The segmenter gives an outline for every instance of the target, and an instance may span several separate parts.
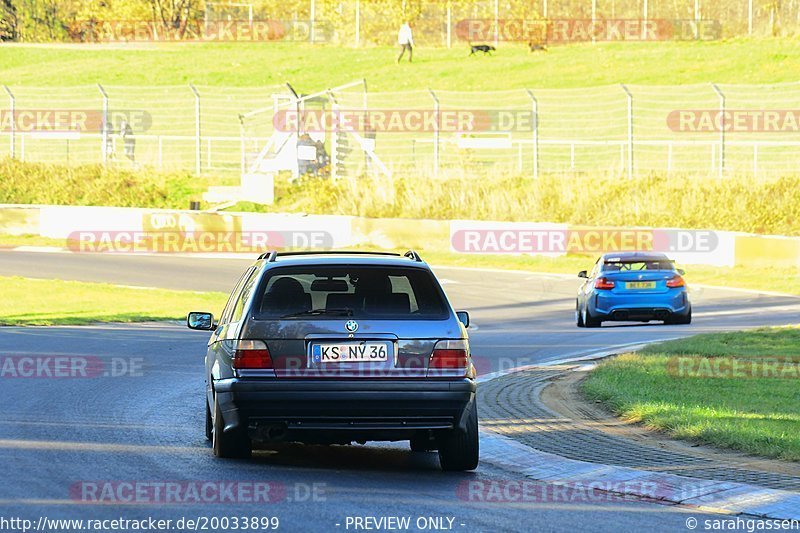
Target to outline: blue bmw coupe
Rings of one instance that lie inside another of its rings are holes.
[[[600,327],[603,321],[635,321],[648,322],[652,320],[662,321],[667,324],[690,324],[692,319],[692,309],[686,284],[683,278],[683,270],[677,269],[672,261],[663,253],[649,252],[618,252],[605,254],[598,259],[591,272],[581,271],[578,276],[585,279],[578,292],[576,303],[576,322],[578,327]]]

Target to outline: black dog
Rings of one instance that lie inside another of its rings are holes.
[[[531,52],[542,51],[546,52],[547,51],[547,47],[543,44],[534,42],[529,42],[528,44],[530,51]]]
[[[480,45],[471,45],[471,50],[470,55],[474,55],[477,52],[483,52],[485,56],[487,54],[491,55],[491,51],[496,51],[496,47],[489,45],[482,44]]]

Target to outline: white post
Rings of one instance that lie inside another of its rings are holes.
[[[712,82],[712,87],[719,98],[720,114],[719,127],[720,125],[720,144],[719,167],[719,176],[722,177],[724,172],[725,164],[725,126],[726,128],[725,119],[725,96],[716,84]]]
[[[240,128],[240,174],[244,174],[246,170],[246,144],[245,137],[244,116],[240,113],[238,117],[239,118]],[[273,109],[274,111],[274,104]]]
[[[538,179],[539,175],[539,160],[538,139],[539,135],[538,126],[538,101],[530,89],[525,89],[532,102],[533,122],[533,167],[534,179]]]
[[[648,0],[643,0],[643,22],[646,24],[648,20]]]
[[[199,93],[193,84],[189,84],[190,88],[195,96],[195,173],[199,176],[201,173],[201,126],[200,103],[200,97]]]
[[[758,144],[754,141],[753,148],[753,169],[754,177],[758,179]]]
[[[15,98],[13,94],[10,90],[8,86],[4,85],[4,89],[9,97],[10,125],[10,156],[12,159],[15,158],[15,145],[16,123]]]
[[[446,10],[447,27],[446,32],[446,39],[447,47],[450,48],[452,43],[451,40],[452,18],[451,20],[452,15],[451,6],[450,2],[448,2]]]
[[[358,47],[360,46],[360,0],[356,0],[355,9],[355,46]]]
[[[435,118],[434,131],[434,141],[433,145],[434,155],[434,177],[438,178],[439,174],[439,132],[440,110],[439,101],[434,92],[430,88],[428,90],[434,102],[434,114]]]
[[[543,10],[542,14],[543,18],[547,19],[548,15],[548,0],[543,0]]]
[[[494,46],[497,47],[499,43],[499,0],[495,0],[494,5]]]
[[[312,44],[315,42],[314,34],[315,32],[315,25],[314,21],[315,17],[315,0],[310,0],[310,9],[309,32],[309,39]]]
[[[109,133],[108,110],[108,95],[102,86],[98,82],[97,86],[102,96],[102,122],[101,141],[102,145],[101,148],[102,160],[105,165],[108,159],[108,137]]]
[[[627,174],[629,179],[633,178],[634,155],[633,150],[633,98],[631,93],[625,85],[621,83],[621,87],[625,93],[627,98],[627,107],[628,145]]]
[[[667,172],[669,176],[671,174],[672,166],[673,147],[673,143],[670,141],[668,145],[668,146]]]

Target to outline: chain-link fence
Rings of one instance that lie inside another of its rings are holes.
[[[800,2],[792,0],[451,0],[438,2],[426,0],[258,0],[232,2],[222,1],[197,3],[192,10],[173,14],[181,29],[176,39],[230,39],[230,23],[237,24],[245,39],[252,38],[254,32],[266,40],[329,42],[347,46],[387,45],[395,43],[399,24],[404,21],[413,22],[416,43],[426,46],[453,46],[466,41],[527,41],[530,35],[519,35],[520,26],[546,24],[551,38],[558,42],[603,39],[671,39],[726,38],[743,36],[796,35],[800,26]],[[32,3],[0,17],[0,40],[39,41],[90,41],[139,39],[160,40],[176,33],[171,25],[151,20],[151,8],[144,2],[107,3],[82,20],[68,7],[46,2]],[[614,22],[653,23],[659,31],[620,35]],[[698,26],[712,28],[713,32],[705,35]],[[609,25],[615,29],[609,34]]]
[[[296,146],[310,132],[309,140],[324,148],[327,159],[318,166],[331,165],[330,176],[369,174],[439,176],[485,175],[496,171],[534,177],[542,173],[610,173],[630,176],[679,173],[706,175],[744,174],[764,177],[796,172],[800,151],[800,82],[769,85],[702,84],[670,86],[618,85],[572,89],[522,89],[486,92],[439,91],[435,89],[393,92],[368,92],[364,82],[356,82],[305,97],[294,92],[289,85],[248,88],[193,86],[143,87],[91,86],[55,88],[7,87],[0,94],[0,152],[21,160],[67,164],[102,163],[123,167],[180,170],[208,176],[244,174],[259,157],[284,157],[277,169],[291,168]],[[276,113],[288,110],[302,112],[301,120],[288,129],[277,126]]]
[[[415,0],[390,1],[372,0],[292,0],[278,4],[255,1],[245,4],[252,7],[255,18],[282,21],[293,28],[298,21],[303,22],[304,31],[286,32],[293,39],[300,37],[313,42],[330,41],[338,44],[359,46],[395,44],[399,24],[404,21],[412,21],[416,43],[427,46],[456,46],[459,42],[476,41],[475,35],[483,35],[487,41],[528,41],[527,36],[518,33],[520,23],[546,23],[561,41],[591,40],[591,36],[576,32],[559,33],[558,27],[573,28],[575,22],[592,22],[599,33],[605,33],[603,24],[612,21],[635,21],[670,25],[670,31],[650,34],[655,39],[727,38],[740,36],[795,35],[800,27],[800,2],[772,0],[576,0],[451,0],[443,3]],[[704,37],[698,33],[697,25],[706,26],[713,21],[715,30]],[[482,29],[478,34],[466,32],[472,20]],[[214,13],[216,17],[224,18],[224,13]]]

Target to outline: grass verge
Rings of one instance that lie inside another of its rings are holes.
[[[190,173],[149,171],[143,172],[104,166],[99,164],[75,166],[24,162],[9,158],[0,158],[0,203],[77,205],[164,208],[188,209],[190,201],[199,199],[209,184],[203,180],[199,180]]]
[[[0,283],[4,288],[4,296],[0,303],[0,325],[77,325],[98,322],[133,322],[184,319],[188,312],[194,310],[207,310],[219,314],[228,296],[218,292],[198,292],[128,287],[107,284],[70,281],[33,279],[16,277],[0,277]]]
[[[336,181],[308,179],[293,185],[281,180],[276,187],[276,203],[271,206],[239,204],[229,210],[269,211],[351,215],[378,218],[458,219],[504,221],[539,221],[591,225],[670,227],[723,230],[785,235],[800,235],[800,202],[796,201],[800,183],[800,176],[788,176],[768,181],[755,181],[749,176],[730,176],[725,179],[703,179],[695,175],[643,176],[637,179],[633,188],[630,180],[593,174],[572,176],[548,175],[535,180],[529,177],[496,175],[445,179],[403,178],[384,179],[344,178]]]
[[[650,428],[664,431],[673,437],[770,458],[800,461],[800,408],[797,401],[800,343],[800,327],[759,329],[745,332],[706,334],[650,346],[637,353],[625,354],[602,363],[589,376],[582,386],[584,394],[590,399],[599,400],[624,419],[642,423]],[[791,362],[774,362],[781,358],[792,358]]]

